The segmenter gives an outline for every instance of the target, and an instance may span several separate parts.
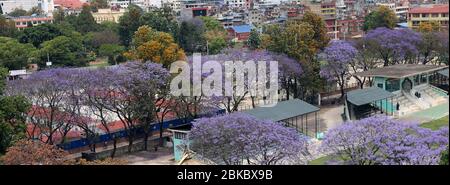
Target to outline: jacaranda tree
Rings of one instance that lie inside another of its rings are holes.
[[[409,29],[390,29],[381,27],[370,31],[367,34],[363,39],[364,39],[366,47],[373,52],[376,53],[378,59],[383,61],[385,66],[392,65],[405,62],[405,60],[414,58],[419,54],[418,45],[422,41],[420,34],[416,32]]]
[[[445,150],[449,142],[449,132],[448,127],[435,131],[425,128],[420,127],[384,116],[375,116],[360,120],[347,122],[336,128],[329,130],[324,139],[321,148],[325,152],[332,153],[340,157],[346,164],[363,165],[431,165],[438,164],[441,156],[441,152]]]
[[[232,113],[227,115],[198,119],[193,122],[193,127],[190,134],[190,138],[192,142],[190,146],[192,150],[205,157],[219,164],[249,164],[264,165],[285,164],[293,158],[297,159],[296,163],[303,163],[307,160],[301,160],[299,156],[306,158],[308,154],[306,138],[301,136],[295,129],[286,127],[281,124],[270,121],[263,121],[242,113]]]
[[[350,43],[343,41],[332,41],[328,47],[326,47],[323,53],[324,64],[321,67],[320,75],[329,81],[335,81],[339,85],[341,93],[341,99],[344,95],[344,88],[347,81],[346,79],[351,74],[349,73],[350,67],[350,62],[356,57],[357,51]]]

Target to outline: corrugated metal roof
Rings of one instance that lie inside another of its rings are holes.
[[[249,25],[240,25],[236,26],[233,26],[232,29],[237,33],[245,33],[250,32],[252,27]]]
[[[264,120],[280,121],[299,116],[318,111],[320,110],[319,108],[303,101],[298,99],[293,99],[295,100],[291,100],[279,102],[274,106],[272,107],[259,107],[249,110],[244,111],[244,113],[251,115],[259,119]]]
[[[393,93],[389,92],[377,87],[369,87],[371,88],[360,89],[351,91],[347,93],[347,101],[357,106],[368,104],[377,101],[389,98],[395,96]]]

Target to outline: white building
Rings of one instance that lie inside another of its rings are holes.
[[[32,9],[33,7],[37,7],[41,9],[49,16],[51,16],[53,12],[54,8],[54,1],[52,0],[7,0],[5,1],[0,1],[0,8],[2,9],[3,13],[3,14],[7,14],[15,10],[16,9],[22,9],[28,11]]]
[[[112,6],[120,6],[122,8],[126,8],[124,9],[128,8],[129,4],[130,4],[130,0],[113,0],[109,2],[109,5]],[[144,6],[144,0],[131,0],[131,4],[133,4],[138,6],[142,8],[146,8]]]
[[[245,8],[246,2],[246,0],[224,0],[225,4],[226,4],[231,8]]]

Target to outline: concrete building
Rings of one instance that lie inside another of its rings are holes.
[[[14,21],[15,25],[16,28],[20,30],[28,27],[29,26],[36,26],[40,24],[47,23],[52,23],[53,19],[52,17],[48,16],[27,16],[13,17],[7,16],[6,18],[11,20]]]
[[[3,14],[7,14],[15,10],[16,9],[22,9],[28,11],[32,9],[33,7],[37,7],[43,10],[47,15],[51,16],[54,9],[54,1],[52,0],[8,0],[4,1],[0,1],[0,8],[2,9],[3,13]]]
[[[443,5],[437,5],[425,6],[413,8],[410,9],[408,13],[408,27],[413,28],[418,28],[421,22],[435,22],[439,24],[441,28],[445,28],[448,29],[449,17],[449,6],[450,5],[447,4]]]
[[[98,9],[98,12],[96,12],[92,13],[92,14],[94,18],[97,23],[101,23],[105,21],[109,21],[118,23],[119,22],[119,18],[125,13],[126,9],[120,8],[122,9]]]

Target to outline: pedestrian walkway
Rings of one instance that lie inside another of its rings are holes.
[[[449,115],[449,102],[442,104],[430,108],[415,112],[412,114],[408,115],[400,119],[404,120],[419,121],[417,122],[422,123],[434,120],[439,119],[445,116]]]

